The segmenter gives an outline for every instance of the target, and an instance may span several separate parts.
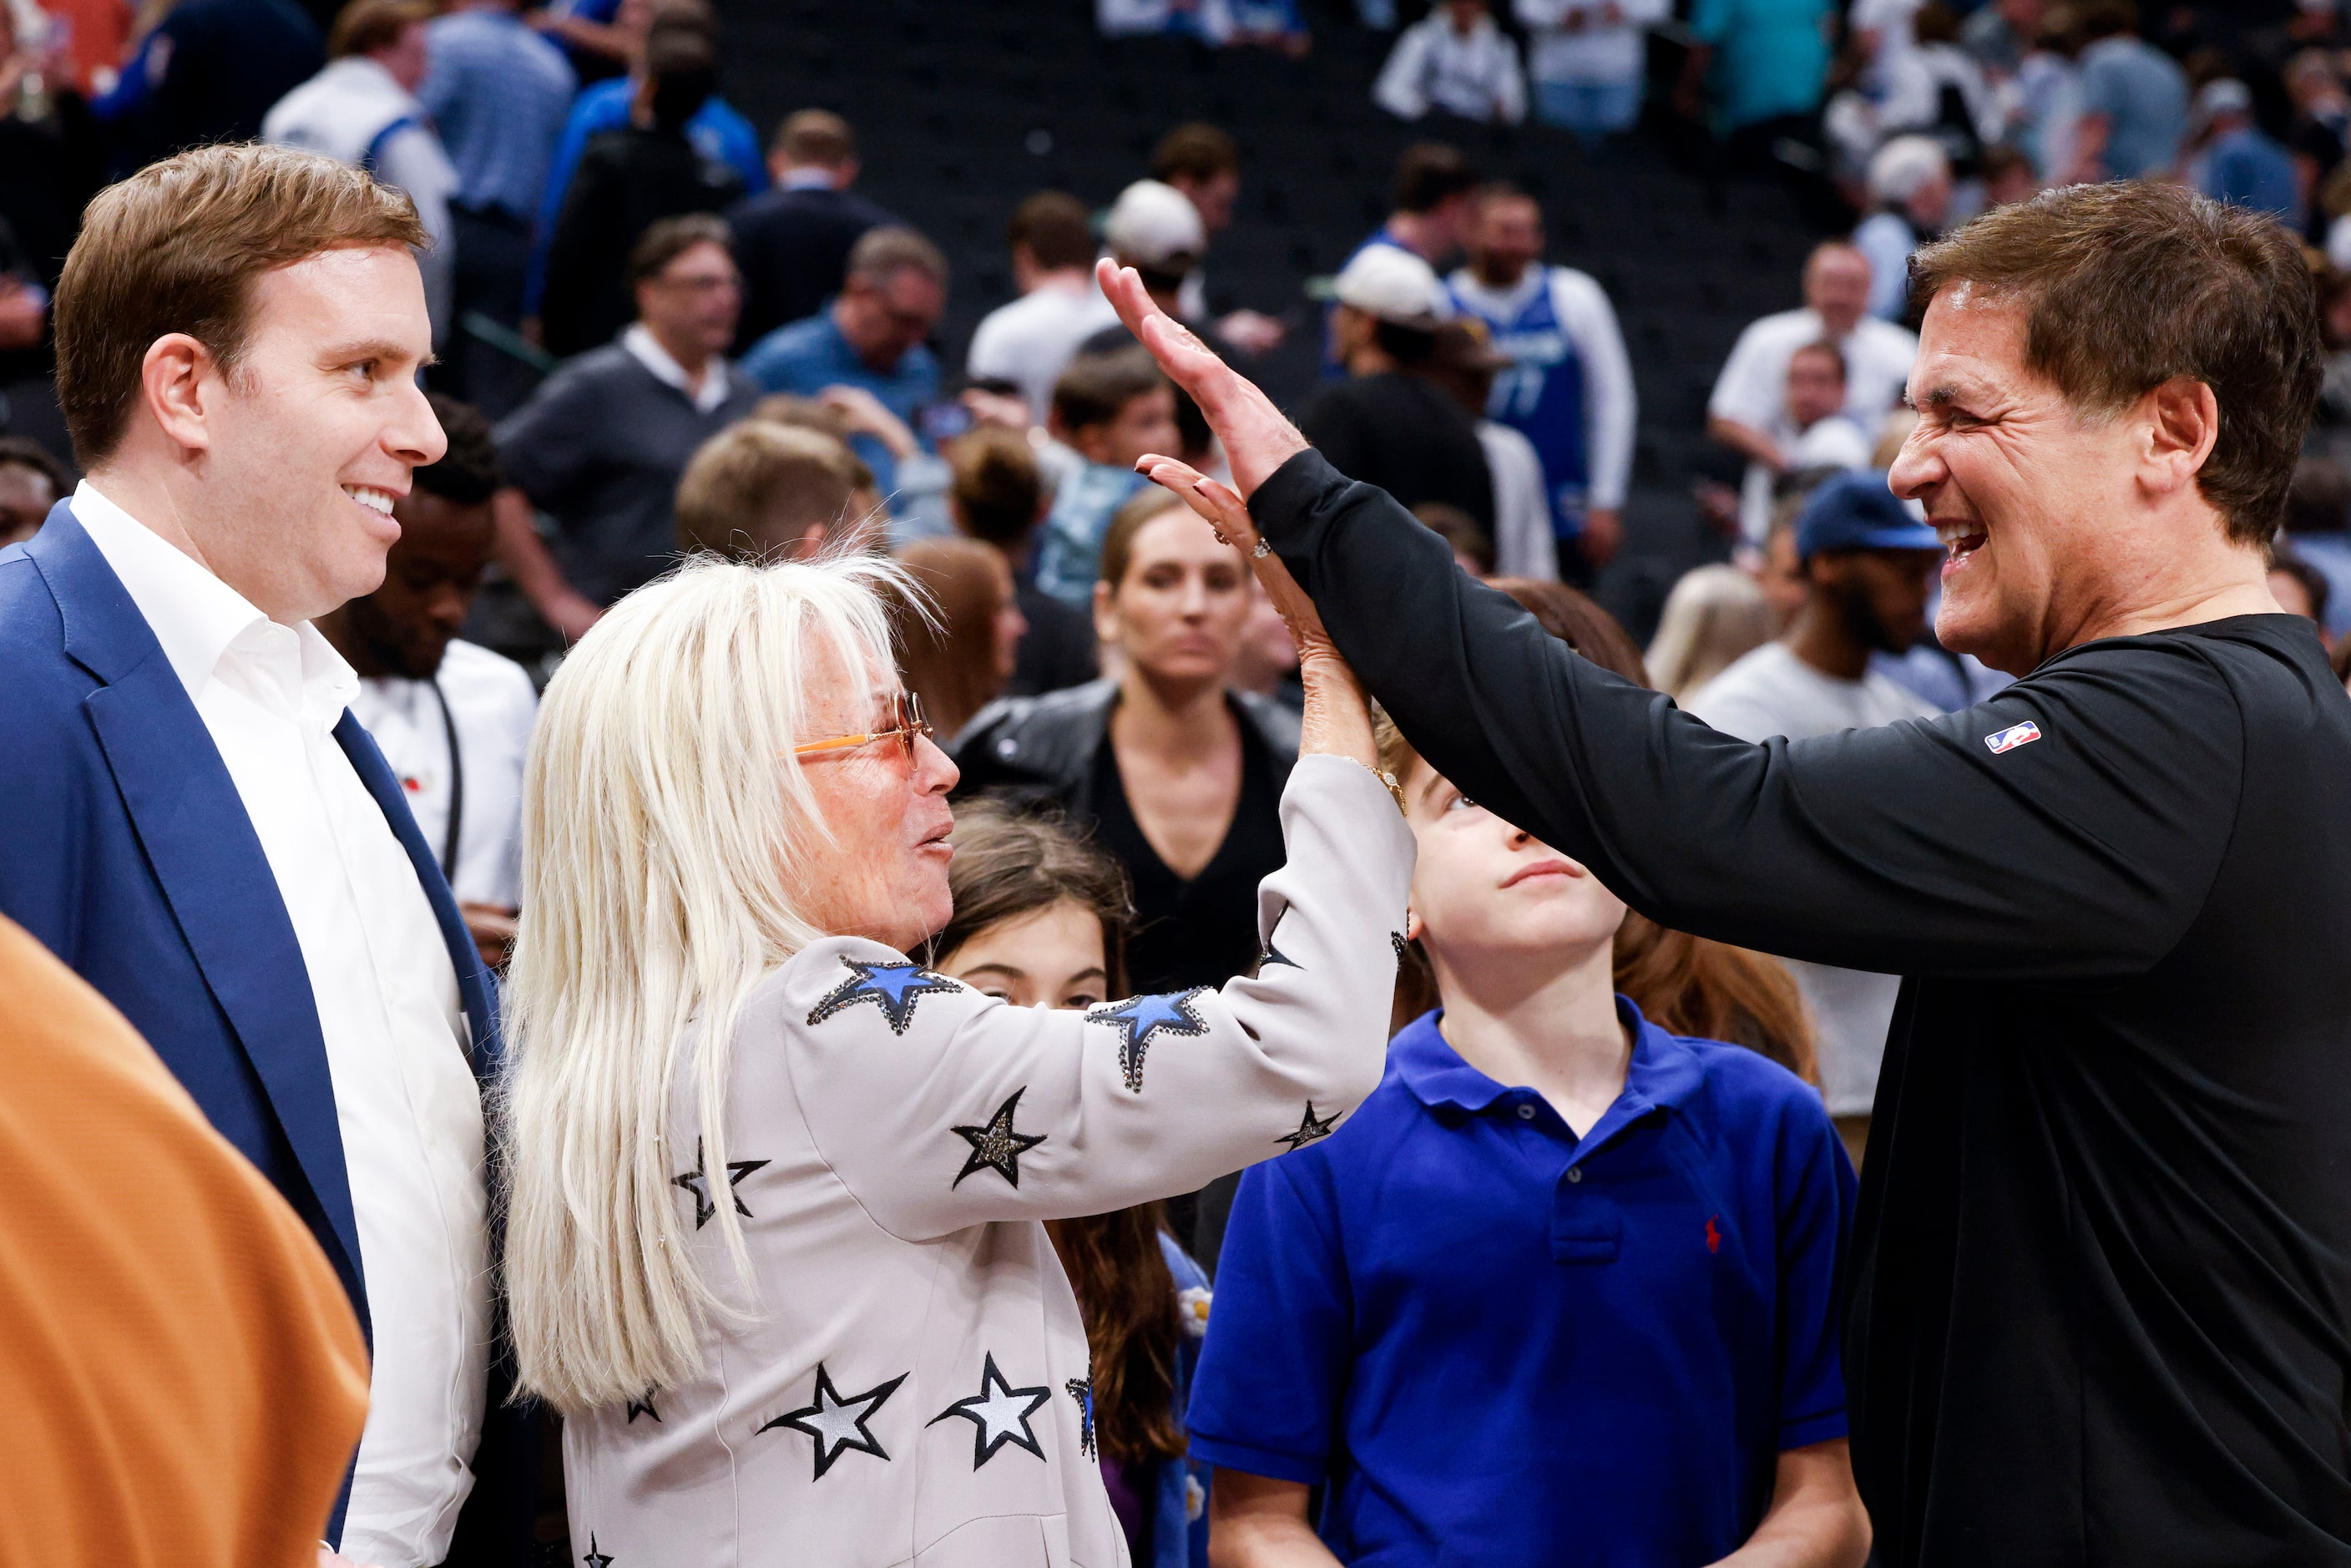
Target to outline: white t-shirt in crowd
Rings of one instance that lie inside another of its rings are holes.
[[[1646,68],[1645,33],[1649,26],[1666,21],[1672,16],[1672,0],[1514,0],[1513,14],[1530,34],[1529,74],[1538,82],[1599,84],[1635,81],[1644,77]],[[1613,23],[1604,19],[1604,11],[1614,8],[1620,19]]]
[[[987,314],[976,329],[965,359],[969,377],[1010,381],[1019,387],[1035,420],[1042,423],[1050,413],[1053,386],[1081,344],[1095,333],[1117,322],[1116,312],[1090,277],[1050,278],[1026,295]]]
[[[1521,432],[1489,419],[1478,421],[1477,431],[1489,469],[1494,500],[1496,563],[1499,575],[1552,580],[1558,578],[1557,552],[1543,471],[1534,446]]]
[[[1708,402],[1708,413],[1768,431],[1783,413],[1787,370],[1795,351],[1826,337],[1819,314],[1807,307],[1761,318],[1743,330],[1717,381]],[[1847,397],[1844,412],[1874,443],[1891,410],[1898,403],[1917,350],[1917,336],[1897,325],[1865,316],[1839,345],[1846,362]]]
[[[1467,36],[1457,34],[1443,8],[1402,32],[1374,87],[1373,99],[1378,106],[1403,120],[1418,120],[1434,107],[1474,121],[1520,123],[1526,114],[1526,89],[1517,44],[1488,16],[1481,16]]]
[[[519,905],[521,783],[525,756],[537,708],[537,695],[523,667],[489,650],[458,639],[448,644],[440,671],[430,681],[394,676],[364,678],[350,706],[402,782],[423,839],[440,857],[458,900],[511,909]],[[455,862],[446,852],[454,785],[461,788]],[[448,737],[453,727],[458,742],[457,768],[450,766]]]
[[[470,1468],[484,1416],[490,1337],[483,1110],[467,1057],[455,968],[416,869],[332,732],[360,685],[352,668],[311,625],[276,623],[221,580],[84,482],[72,497],[73,511],[148,624],[194,706],[236,791],[286,909],[317,1009],[357,1228],[371,1334],[372,1382],[340,1548],[349,1558],[390,1568],[441,1563],[474,1479]]]
[[[1788,456],[1790,474],[1826,468],[1852,470],[1869,466],[1875,444],[1852,420],[1840,413],[1828,416],[1799,432],[1783,410],[1774,424],[1764,427]],[[1763,464],[1749,463],[1742,483],[1740,504],[1741,535],[1748,542],[1761,546],[1768,535],[1776,475]]]
[[[1773,641],[1742,656],[1690,697],[1684,708],[1717,730],[1757,743],[1777,735],[1796,740],[1938,715],[1937,706],[1874,671],[1856,682],[1828,675],[1802,662],[1784,643]],[[1816,1024],[1824,1098],[1832,1115],[1865,1115],[1872,1110],[1879,1066],[1900,984],[1899,977],[1788,960]]]

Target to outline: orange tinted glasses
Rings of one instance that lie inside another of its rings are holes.
[[[856,748],[885,739],[896,738],[908,763],[914,760],[916,737],[932,736],[932,727],[923,716],[918,696],[909,690],[901,689],[892,698],[891,723],[887,727],[869,733],[838,737],[796,745],[792,751],[795,758]]]

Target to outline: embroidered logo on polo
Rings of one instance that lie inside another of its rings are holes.
[[[960,983],[925,969],[912,962],[870,964],[844,956],[842,962],[852,977],[822,998],[810,1012],[807,1021],[811,1027],[855,1005],[868,1001],[877,1004],[893,1034],[903,1035],[913,1020],[919,999],[926,994],[961,992],[964,988]]]
[[[1030,1426],[1029,1417],[1050,1399],[1050,1389],[1043,1386],[1015,1388],[1008,1385],[990,1353],[986,1357],[981,1392],[955,1403],[925,1425],[934,1425],[957,1416],[975,1425],[974,1469],[977,1470],[1008,1443],[1020,1447],[1041,1459],[1045,1457]]]
[[[690,1192],[695,1202],[695,1229],[701,1229],[716,1213],[716,1204],[711,1193],[702,1140],[698,1138],[696,1145],[697,1163],[695,1168],[673,1178],[673,1185]],[[747,1176],[768,1164],[768,1159],[727,1161],[726,1171],[727,1195],[731,1197],[737,1215],[750,1218],[753,1215],[734,1189]]]
[[[868,1428],[868,1423],[907,1376],[904,1373],[861,1394],[844,1396],[837,1391],[822,1361],[817,1368],[814,1404],[779,1416],[758,1428],[760,1433],[781,1427],[799,1432],[814,1438],[813,1479],[821,1479],[844,1452],[856,1451],[887,1461],[891,1458]]]
[[[1272,1141],[1287,1145],[1292,1152],[1331,1134],[1343,1113],[1338,1113],[1328,1119],[1317,1119],[1310,1100],[1306,1104],[1302,1122],[1295,1132],[1279,1136]]]
[[[1119,1030],[1122,1072],[1129,1091],[1141,1092],[1145,1057],[1151,1043],[1161,1035],[1196,1036],[1207,1033],[1207,1025],[1190,1006],[1191,1000],[1210,988],[1207,987],[1196,987],[1185,992],[1141,996],[1088,1009],[1086,1019]]]
[[[959,1186],[962,1180],[983,1169],[994,1169],[1016,1189],[1019,1184],[1019,1155],[1047,1140],[1044,1134],[1031,1135],[1019,1133],[1013,1123],[1017,1108],[1026,1086],[1017,1089],[997,1110],[987,1124],[980,1126],[955,1126],[951,1130],[970,1144],[971,1151],[950,1189]]]
[[[2041,733],[2035,722],[2028,720],[1985,737],[1984,742],[1993,755],[2000,755],[2041,738]]]
[[[590,1551],[583,1556],[582,1562],[589,1568],[609,1568],[615,1560],[608,1554],[603,1554],[600,1552],[595,1535],[591,1532]]]
[[[1080,1406],[1081,1425],[1081,1453],[1083,1458],[1092,1459],[1098,1457],[1092,1388],[1090,1379],[1071,1378],[1065,1383],[1065,1389]]]
[[[653,1393],[650,1391],[641,1399],[628,1400],[626,1406],[626,1424],[633,1424],[641,1414],[656,1423],[662,1423],[662,1418],[653,1403]]]

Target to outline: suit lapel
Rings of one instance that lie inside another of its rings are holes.
[[[104,684],[83,703],[144,852],[194,958],[260,1081],[284,1134],[332,1231],[329,1252],[365,1327],[368,1318],[358,1239],[333,1091],[314,996],[300,949],[264,852],[216,747],[145,620],[68,506],[61,503],[26,549],[39,562],[63,618],[67,653]]]
[[[469,1023],[472,1039],[471,1058],[477,1081],[486,1086],[495,1075],[501,1050],[493,985],[438,862],[417,827],[400,784],[370,735],[347,708],[332,732],[411,861],[431,904],[458,979],[461,1003]]]

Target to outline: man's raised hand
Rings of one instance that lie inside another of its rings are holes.
[[[1136,272],[1104,258],[1097,262],[1097,282],[1123,321],[1173,382],[1193,397],[1223,447],[1242,499],[1309,443],[1260,390],[1240,375],[1183,325],[1166,315],[1150,298]]]

